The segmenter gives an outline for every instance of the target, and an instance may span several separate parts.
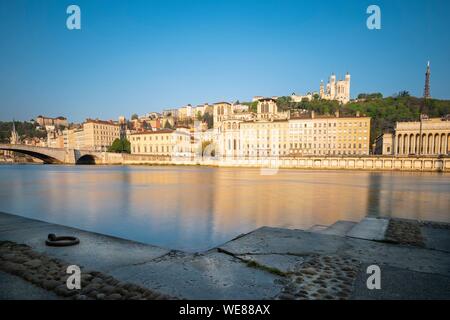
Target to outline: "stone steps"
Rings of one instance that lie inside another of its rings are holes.
[[[324,230],[328,228],[328,226],[322,225],[315,225],[313,226],[306,231],[313,232],[319,232]]]
[[[381,241],[385,239],[385,234],[390,220],[383,218],[378,218],[366,217],[358,223],[353,226],[347,233],[346,236],[354,238],[369,240]]]
[[[381,241],[385,239],[385,235],[389,221],[388,219],[382,218],[377,218],[367,217],[358,222],[354,222],[350,221],[340,220],[329,226],[319,225],[314,225],[306,231],[317,233],[329,235],[335,235],[344,237],[347,236],[349,237],[367,240]]]
[[[324,234],[333,235],[344,236],[358,223],[350,221],[339,220],[332,225],[327,228],[323,230],[318,231],[319,233]]]

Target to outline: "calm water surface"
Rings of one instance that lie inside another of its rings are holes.
[[[96,166],[6,165],[0,165],[0,211],[6,212],[175,249],[191,251],[205,250],[223,243],[242,233],[248,232],[261,226],[269,226],[306,229],[316,224],[329,225],[338,220],[358,221],[366,216],[388,216],[450,222],[450,174],[433,173],[330,171],[281,170],[275,175],[261,175],[259,169],[244,169],[193,167]]]

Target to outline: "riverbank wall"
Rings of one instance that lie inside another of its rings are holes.
[[[218,159],[155,157],[157,156],[135,155],[120,155],[109,155],[101,163],[105,164],[148,165],[199,165],[223,167],[244,167],[274,169],[306,169],[329,170],[358,170],[381,171],[417,171],[440,172],[450,172],[450,157],[424,157],[426,156],[418,157],[414,156],[404,157],[389,156],[333,157],[292,157],[276,158],[232,159],[228,158]]]
[[[87,150],[61,149],[19,145],[0,145],[0,149],[26,154],[41,160],[45,163],[66,164],[94,164],[117,165],[197,165],[223,167],[245,167],[275,169],[306,169],[329,170],[341,170],[402,171],[450,172],[450,156],[446,155],[433,156],[429,155],[389,156],[375,155],[359,156],[355,155],[339,156],[317,156],[249,157],[244,157],[237,155],[230,157],[205,157],[201,155],[182,156],[170,155],[147,155],[105,152],[98,152]]]

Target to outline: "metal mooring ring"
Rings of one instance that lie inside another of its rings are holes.
[[[45,242],[47,246],[62,247],[67,246],[71,246],[76,245],[80,243],[80,241],[77,237],[69,236],[60,236],[58,237],[54,234],[50,234],[49,233],[48,238]]]

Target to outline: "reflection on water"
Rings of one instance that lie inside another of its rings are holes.
[[[99,166],[1,165],[0,170],[0,211],[7,212],[171,248],[191,251],[204,250],[221,244],[242,233],[246,233],[260,226],[272,226],[304,229],[316,224],[329,225],[338,220],[358,221],[365,216],[389,216],[450,222],[450,178],[449,174],[427,173],[281,170],[274,176],[260,175],[259,169],[243,169],[196,167],[145,167]]]

